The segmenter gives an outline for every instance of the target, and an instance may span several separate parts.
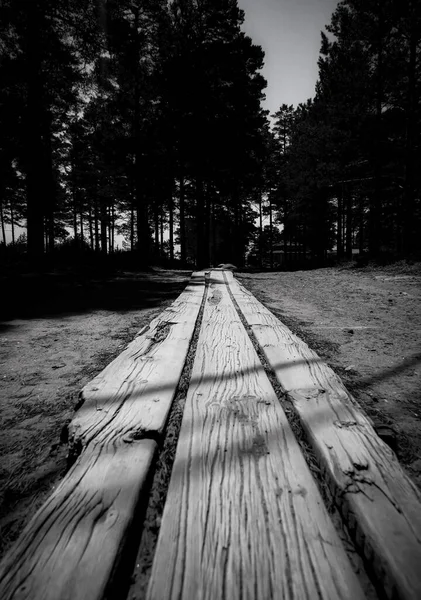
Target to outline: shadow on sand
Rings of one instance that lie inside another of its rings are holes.
[[[96,310],[126,311],[157,307],[164,301],[173,299],[180,294],[187,285],[191,271],[160,271],[158,272],[121,272],[106,276],[69,272],[36,273],[9,277],[3,283],[2,305],[0,320],[5,321],[15,318],[32,318],[54,314],[80,313]]]

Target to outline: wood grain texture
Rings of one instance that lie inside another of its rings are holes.
[[[154,440],[140,440],[128,444],[111,442],[105,447],[88,448],[81,456],[55,491],[34,517],[0,567],[0,599],[5,600],[98,600],[103,598],[118,566],[136,508],[139,503],[156,448]]]
[[[213,271],[202,323],[183,420],[147,596],[149,600],[184,599],[299,599],[328,598],[332,600],[362,598],[363,594],[283,411],[228,294],[222,274]]]
[[[204,274],[196,274],[180,297],[154,321],[146,332],[142,332],[126,350],[83,390],[85,402],[70,426],[70,447],[77,460],[60,485],[34,517],[0,567],[0,598],[34,600],[94,600],[103,598],[112,583],[129,536],[129,529],[139,504],[147,500],[146,484],[157,446],[154,440],[164,428],[184,364],[204,293]]]
[[[151,322],[150,327],[141,332],[125,350],[81,391],[83,403],[69,426],[69,439],[70,451],[77,454],[106,427],[117,420],[127,435],[134,431],[130,425],[135,417],[137,435],[147,432],[162,433],[182,370],[192,337],[202,301],[205,287],[204,273],[195,273],[186,288],[173,304]]]
[[[230,276],[230,288],[278,380],[292,400],[310,441],[331,484],[332,492],[354,539],[374,572],[387,597],[414,600],[421,599],[421,496],[419,491],[403,471],[394,453],[375,433],[369,421],[333,371],[249,292]]]

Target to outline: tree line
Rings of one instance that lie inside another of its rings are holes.
[[[350,257],[356,248],[373,256],[415,257],[420,255],[420,101],[420,4],[414,0],[342,0],[322,36],[316,96],[295,108],[282,103],[271,121],[262,106],[266,83],[261,73],[265,53],[240,29],[245,17],[235,0],[1,0],[0,11],[0,219],[4,241],[6,225],[11,227],[14,243],[16,225],[27,224],[27,254],[36,262],[70,240],[74,249],[107,255],[116,249],[116,236],[124,236],[124,247],[137,253],[139,266],[163,258],[204,266],[229,261],[243,265],[248,254],[261,264],[269,257],[274,265],[274,247],[322,263],[333,247],[339,257]]]
[[[415,0],[345,0],[339,3],[322,38],[315,98],[297,107],[282,105],[275,117],[274,135],[269,193],[285,227],[283,237],[285,243],[292,241],[322,260],[328,250],[336,246],[338,257],[351,257],[353,249],[380,260],[407,257],[419,258],[421,254],[421,174],[418,166],[421,162],[420,131],[421,118],[420,105],[421,72],[420,63],[421,33],[421,4]]]
[[[1,146],[0,152],[1,170],[0,190],[2,223],[16,224],[26,218],[28,254],[35,258],[54,251],[56,244],[72,230],[75,243],[86,244],[99,253],[112,252],[116,233],[124,233],[127,246],[138,251],[140,261],[147,263],[154,251],[160,252],[164,246],[163,231],[167,231],[169,259],[173,259],[175,242],[179,243],[181,261],[186,262],[189,238],[194,238],[194,257],[199,265],[208,263],[212,223],[220,222],[229,229],[227,253],[241,260],[252,218],[245,208],[248,197],[253,193],[263,151],[259,141],[266,116],[260,105],[266,83],[259,72],[263,65],[263,52],[241,30],[243,15],[235,0],[35,0],[3,0],[0,10]]]

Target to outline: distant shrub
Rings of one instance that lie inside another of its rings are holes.
[[[55,252],[57,256],[68,257],[74,256],[83,253],[92,253],[91,247],[87,240],[83,238],[70,236],[65,239],[59,243],[55,247]]]

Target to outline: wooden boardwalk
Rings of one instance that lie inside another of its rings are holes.
[[[82,391],[82,404],[69,428],[70,453],[77,460],[60,485],[32,520],[0,567],[0,598],[38,600],[125,598],[122,576],[131,541],[140,537],[139,517],[147,504],[157,451],[162,444],[167,419],[202,306],[203,313],[179,439],[147,593],[148,600],[185,599],[364,599],[366,592],[333,523],[283,409],[254,347],[257,343],[299,417],[331,491],[331,501],[336,505],[381,598],[417,600],[421,597],[421,494],[405,475],[392,451],[377,437],[368,420],[329,367],[235,280],[230,272],[196,273],[183,294],[129,345],[127,349]]]

